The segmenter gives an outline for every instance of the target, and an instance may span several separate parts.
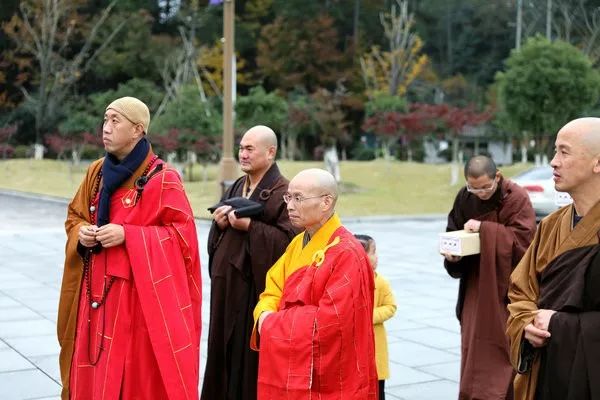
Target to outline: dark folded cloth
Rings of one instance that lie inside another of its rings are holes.
[[[235,197],[219,202],[219,203],[208,208],[208,209],[212,214],[218,208],[225,205],[231,206],[237,218],[251,217],[256,216],[262,213],[264,208],[263,204],[254,201],[243,197]]]

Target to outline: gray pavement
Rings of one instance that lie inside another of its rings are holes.
[[[385,323],[388,334],[391,376],[386,383],[387,398],[410,400],[441,400],[457,398],[460,356],[460,329],[453,314],[458,284],[446,275],[437,251],[437,233],[444,230],[445,222],[441,215],[434,218],[365,218],[348,220],[346,225],[352,232],[369,234],[376,239],[379,256],[379,272],[390,281],[398,304],[396,316]],[[58,361],[59,348],[56,339],[56,316],[63,261],[65,236],[63,224],[66,213],[65,202],[21,197],[0,193],[0,400],[58,399],[60,392]],[[210,288],[206,267],[207,263],[205,252],[208,222],[198,221],[198,228],[202,259],[203,293],[201,366],[204,371]]]

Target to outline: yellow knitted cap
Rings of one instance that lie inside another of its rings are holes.
[[[148,133],[150,118],[150,113],[148,108],[145,103],[134,97],[123,97],[113,101],[105,110],[112,109],[121,114],[134,124],[142,124],[145,133]]]

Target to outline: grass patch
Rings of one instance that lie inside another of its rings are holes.
[[[351,161],[341,162],[341,193],[338,209],[342,216],[358,216],[381,215],[448,213],[457,192],[463,184],[462,171],[457,185],[449,185],[451,170],[450,164],[434,165],[393,161],[376,160],[367,162]],[[73,196],[82,180],[87,166],[83,164],[77,167],[67,162],[48,160],[17,159],[0,161],[0,188],[69,198]],[[218,165],[210,165],[205,169],[197,164],[192,171],[195,182],[186,182],[185,186],[196,216],[210,218],[206,208],[218,201],[219,189],[217,183]],[[280,161],[279,165],[282,172],[286,177],[290,178],[303,169],[323,166],[322,162],[296,162]],[[516,164],[501,169],[505,176],[509,177],[532,166],[528,164]]]

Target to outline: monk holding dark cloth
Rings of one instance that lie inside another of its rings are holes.
[[[447,231],[465,230],[469,232],[478,232],[480,240],[480,254],[461,257],[445,254],[444,265],[449,275],[460,280],[456,313],[461,325],[461,367],[459,399],[484,399],[488,400],[512,399],[512,382],[514,374],[509,358],[508,340],[505,334],[508,313],[506,309],[509,276],[525,252],[534,234],[535,228],[535,214],[526,191],[501,175],[492,159],[485,156],[474,156],[465,165],[466,186],[459,191],[448,219]]]
[[[255,326],[251,343],[253,349],[260,350],[258,382],[258,400],[265,400],[376,400],[378,384],[375,358],[373,322],[374,277],[370,263],[362,246],[342,224],[334,210],[338,195],[336,181],[329,172],[317,169],[308,169],[301,172],[291,180],[288,191],[284,196],[292,223],[305,231],[296,236],[281,257],[268,272],[265,289],[254,312]]]
[[[137,98],[123,97],[112,102],[106,109],[102,131],[106,157],[92,163],[80,187],[68,208],[66,256],[58,316],[58,336],[61,347],[60,362],[64,399],[98,400],[121,399],[198,399],[201,284],[197,236],[193,215],[179,175],[153,153],[146,135],[150,119],[149,109]]]
[[[289,220],[283,197],[289,182],[282,176],[275,162],[277,139],[275,133],[267,126],[255,126],[246,132],[240,141],[239,160],[241,168],[246,174],[234,182],[214,210],[213,221],[208,240],[209,268],[211,279],[211,302],[208,344],[208,355],[202,390],[202,398],[209,400],[236,400],[256,398],[258,357],[250,348],[249,342],[253,324],[252,313],[260,294],[264,289],[266,272],[283,252],[295,233]]]
[[[598,238],[600,233],[600,118],[581,118],[568,123],[558,133],[555,144],[556,153],[551,162],[556,190],[569,193],[573,199],[573,204],[563,207],[541,221],[531,246],[511,276],[508,333],[511,345],[511,360],[518,374],[515,380],[515,394],[517,399],[532,400],[600,400],[600,247]]]

